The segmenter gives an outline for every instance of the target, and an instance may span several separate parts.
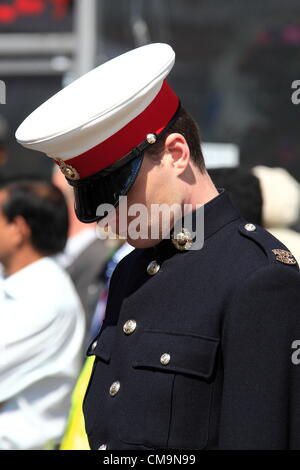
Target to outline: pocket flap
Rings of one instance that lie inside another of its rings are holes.
[[[215,338],[211,338],[194,334],[170,333],[152,330],[145,330],[141,335],[136,350],[136,357],[132,364],[134,368],[153,368],[166,371],[177,372],[197,376],[208,379],[213,373],[216,355],[219,343],[219,339]]]
[[[86,355],[88,356],[95,355],[100,358],[106,362],[109,362],[114,341],[115,335],[115,326],[106,326],[101,328],[100,332],[93,340],[90,344],[87,351]]]

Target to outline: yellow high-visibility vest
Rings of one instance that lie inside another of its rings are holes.
[[[73,391],[71,399],[71,407],[69,415],[67,427],[59,449],[60,450],[90,450],[90,448],[85,430],[84,418],[82,408],[83,399],[88,385],[95,357],[91,356],[87,358],[83,368]]]

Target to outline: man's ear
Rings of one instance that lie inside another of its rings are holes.
[[[12,223],[14,224],[15,228],[15,232],[18,237],[20,243],[23,243],[28,241],[31,237],[31,231],[30,227],[26,221],[21,215],[15,217]]]
[[[171,157],[171,162],[172,166],[178,170],[178,174],[181,174],[187,167],[189,163],[190,159],[190,151],[187,143],[185,138],[182,134],[178,133],[172,133],[167,136],[165,143],[165,150]]]

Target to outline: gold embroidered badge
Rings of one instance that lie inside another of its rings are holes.
[[[172,236],[171,240],[174,245],[177,249],[181,251],[188,250],[192,247],[192,242],[193,242],[191,233],[185,228],[182,228],[181,232],[177,233],[176,235],[172,234]]]
[[[279,249],[273,249],[272,251],[276,256],[276,260],[277,260],[285,264],[287,264],[294,265],[298,263],[290,251]]]

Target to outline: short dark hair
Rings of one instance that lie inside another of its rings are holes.
[[[191,115],[187,112],[182,105],[179,110],[175,121],[170,127],[166,133],[159,137],[156,143],[147,148],[147,152],[152,156],[160,156],[163,152],[167,136],[173,133],[178,133],[182,134],[185,138],[189,147],[192,160],[203,174],[205,170],[205,164],[204,159],[201,148],[200,137],[200,132],[198,127]]]
[[[18,216],[22,216],[31,230],[31,242],[33,247],[41,254],[45,256],[53,255],[60,252],[64,249],[67,239],[69,222],[67,205],[62,191],[56,186],[50,182],[42,180],[26,180],[13,181],[7,182],[0,186],[0,190],[7,190],[8,196],[4,203],[2,208],[4,216],[11,222]]]

